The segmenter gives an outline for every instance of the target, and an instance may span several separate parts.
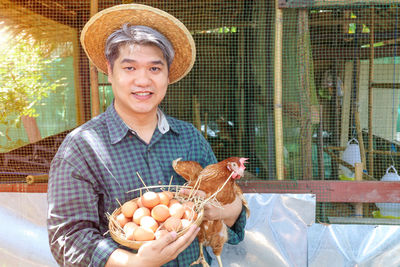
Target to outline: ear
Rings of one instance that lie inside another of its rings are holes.
[[[112,83],[112,79],[111,77],[112,73],[112,69],[110,64],[107,60],[106,65],[107,63],[107,72],[108,82],[111,83]]]

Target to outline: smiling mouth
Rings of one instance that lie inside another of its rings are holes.
[[[143,96],[147,96],[152,94],[154,93],[148,92],[133,92],[134,95]]]

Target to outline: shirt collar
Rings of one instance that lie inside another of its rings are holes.
[[[134,132],[121,118],[116,111],[113,102],[107,109],[105,113],[107,120],[107,125],[110,137],[111,143],[114,144],[120,141],[124,137],[128,131]],[[173,122],[169,123],[167,116],[163,113],[161,109],[157,108],[157,127],[160,133],[164,134],[171,130],[176,133],[179,133],[175,126]]]

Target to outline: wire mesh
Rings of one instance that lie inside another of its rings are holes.
[[[355,180],[354,162],[363,162],[363,179],[380,180],[386,173],[389,167],[400,168],[398,147],[400,142],[399,93],[399,1],[366,1],[355,4],[351,1],[296,0],[276,1],[134,1],[162,9],[174,15],[186,25],[196,41],[197,55],[195,66],[188,76],[176,84],[171,85],[161,107],[166,113],[194,124],[208,140],[219,160],[235,155],[250,158],[245,180],[273,180],[277,178],[277,156],[282,155],[284,180]],[[88,61],[79,43],[79,33],[90,16],[91,1],[65,0],[14,0],[0,0],[0,182],[5,184],[25,182],[28,175],[47,175],[51,160],[66,134],[91,118],[90,78]],[[319,203],[319,221],[329,221],[328,216],[354,216],[354,205],[349,203],[324,203]],[[98,79],[100,108],[103,112],[112,101],[113,95],[106,76],[100,74]],[[98,0],[98,10],[131,1]],[[363,216],[373,217],[377,208],[374,204],[364,204]],[[282,12],[282,33],[276,26],[276,11]],[[280,72],[282,79],[282,88],[277,88],[275,82]],[[322,187],[318,193],[329,200],[329,193]],[[282,109],[282,121],[278,121],[274,111]],[[281,133],[284,146],[277,145],[276,138]],[[282,124],[283,133],[276,132],[276,124]],[[278,94],[282,94],[282,103],[274,103]],[[282,55],[275,54],[281,44]],[[347,153],[352,148],[355,154]]]

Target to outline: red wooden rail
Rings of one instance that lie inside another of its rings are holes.
[[[29,185],[25,183],[15,183],[11,184],[0,184],[0,192],[15,192],[34,193],[46,193],[47,191],[47,183],[41,183],[33,184]]]
[[[273,180],[269,181],[246,181],[239,183],[244,192],[271,193],[310,193],[315,194],[318,202],[360,202],[367,203],[390,202],[396,203],[400,201],[400,182],[363,181],[331,181],[327,180],[321,181],[307,181],[303,180],[295,181],[296,180],[280,181]]]
[[[387,202],[400,203],[400,182],[361,181],[360,182],[352,181],[310,181],[302,180],[296,181],[294,180],[280,181],[273,180],[269,181],[255,181],[241,181],[240,185],[245,193],[292,193],[294,194],[309,193],[315,194],[317,202],[357,202],[370,203]],[[29,184],[19,183],[21,184],[0,184],[0,192],[16,192],[39,193],[43,193],[47,192],[47,183]]]

